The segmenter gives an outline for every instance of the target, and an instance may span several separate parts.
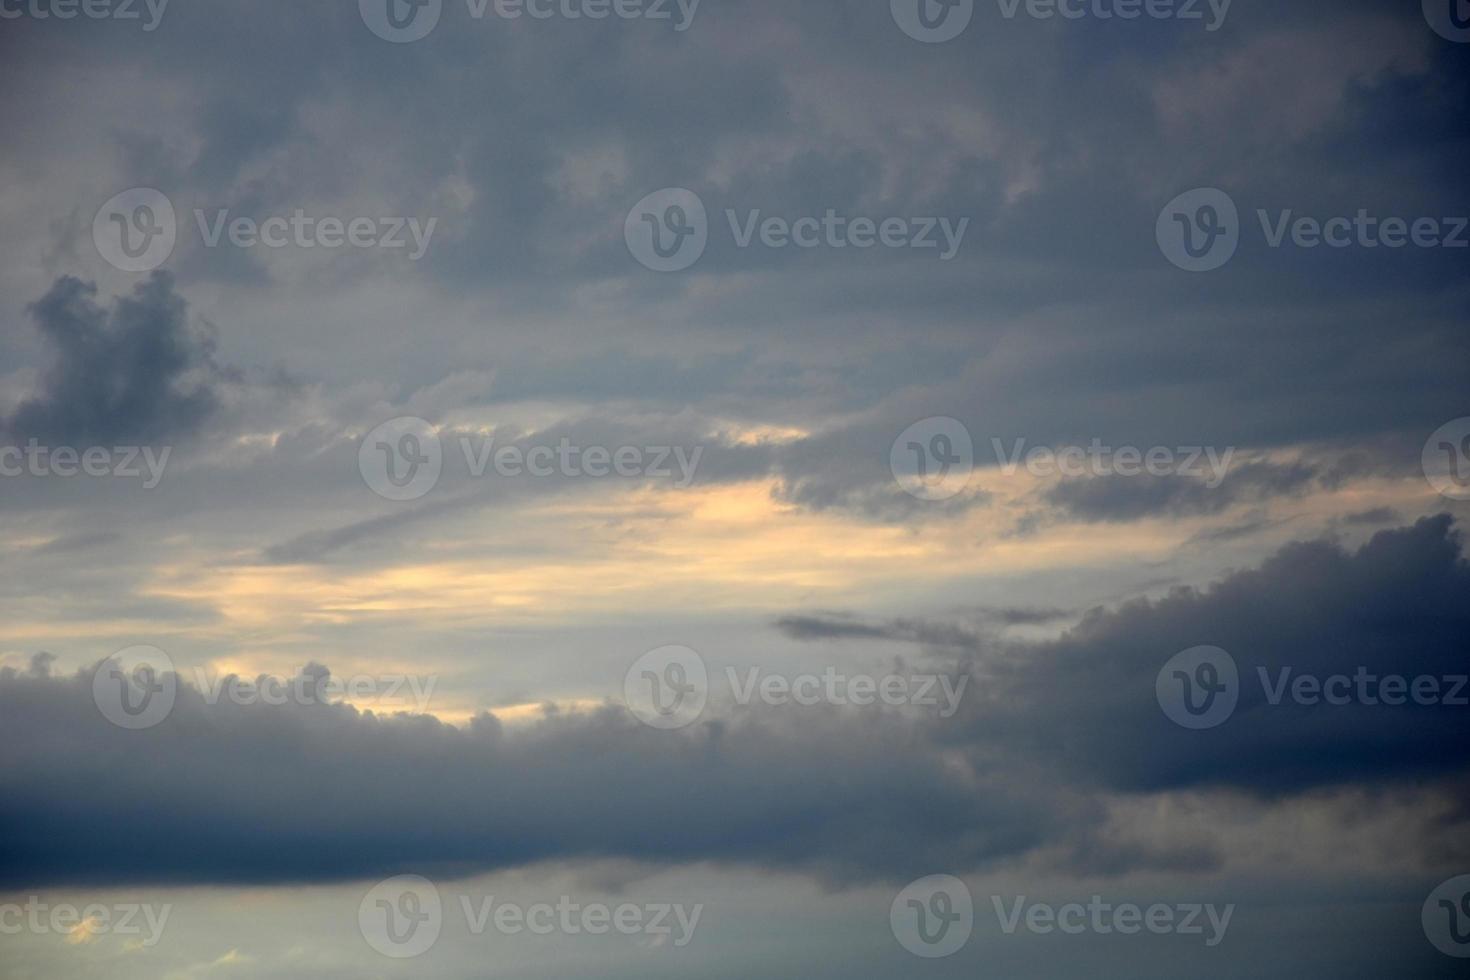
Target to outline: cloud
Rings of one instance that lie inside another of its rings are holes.
[[[1249,678],[1257,666],[1291,665],[1298,673],[1464,673],[1470,575],[1448,517],[1378,534],[1355,554],[1327,541],[1291,544],[1258,568],[1229,575],[1210,588],[1093,612],[1060,638],[1043,643],[980,646],[964,629],[902,620],[867,627],[852,617],[789,617],[779,627],[799,639],[896,639],[965,654],[975,687],[953,719],[823,708],[783,711],[714,704],[701,722],[675,733],[646,728],[620,706],[553,714],[509,730],[487,714],[458,727],[424,716],[379,716],[342,705],[212,704],[185,682],[171,716],[154,728],[125,733],[108,725],[92,702],[90,672],[50,677],[47,661],[0,673],[1,884],[335,881],[411,871],[451,876],[548,860],[609,857],[668,864],[711,862],[805,871],[835,881],[912,876],[933,867],[976,868],[1055,851],[1076,870],[1199,869],[1212,865],[1208,842],[1156,843],[1109,835],[1107,796],[1212,789],[1283,799],[1324,789],[1420,788],[1465,800],[1467,715],[1462,708],[1268,706],[1259,692],[1243,695],[1236,716],[1216,731],[1184,732],[1166,719],[1155,700],[1154,676],[1175,651],[1207,642],[1226,647]]]
[[[28,307],[32,318],[54,352],[54,361],[44,374],[40,390],[24,400],[4,424],[12,436],[75,446],[170,439],[188,435],[199,429],[219,405],[214,385],[222,373],[214,361],[214,342],[189,330],[186,302],[175,292],[171,275],[156,271],[128,296],[116,298],[109,309],[95,303],[96,285],[67,275],[57,279],[46,295]]]
[[[89,671],[61,679],[0,673],[0,771],[9,790],[0,806],[4,885],[125,882],[278,882],[360,878],[406,871],[450,876],[550,859],[620,857],[656,863],[719,862],[807,870],[838,878],[913,875],[930,866],[979,863],[1025,852],[1077,820],[1100,819],[1094,807],[1056,804],[1052,792],[1005,786],[998,772],[963,770],[930,749],[912,723],[892,714],[858,718],[831,711],[766,714],[710,721],[684,733],[647,728],[620,707],[551,716],[510,732],[486,714],[459,728],[420,716],[379,717],[344,706],[212,706],[186,684],[169,718],[153,729],[121,733],[103,720],[92,702]]]
[[[1347,705],[1268,703],[1261,671],[1276,684],[1282,668],[1324,679],[1332,674],[1452,678],[1470,674],[1464,638],[1470,628],[1470,572],[1449,516],[1439,516],[1399,529],[1380,532],[1355,553],[1329,540],[1288,544],[1259,568],[1230,574],[1204,591],[1180,587],[1160,601],[1133,601],[1113,610],[1092,610],[1077,627],[1055,640],[985,657],[989,697],[965,702],[968,730],[957,743],[1003,743],[1049,767],[1113,791],[1134,792],[1204,786],[1268,795],[1297,793],[1330,786],[1440,782],[1470,790],[1462,747],[1470,733],[1470,711],[1449,704],[1390,706],[1351,698]],[[1172,655],[1198,645],[1220,646],[1236,660],[1241,679],[1240,702],[1233,715],[1218,729],[1184,732],[1167,719],[1156,702],[1155,677]]]
[[[1114,474],[1098,477],[1063,481],[1047,490],[1044,498],[1071,517],[1090,522],[1130,521],[1159,516],[1179,517],[1217,514],[1238,503],[1263,501],[1271,498],[1303,493],[1311,487],[1317,475],[1316,467],[1302,463],[1279,464],[1258,461],[1239,466],[1229,471],[1217,487],[1202,478],[1179,474],[1126,476]]]

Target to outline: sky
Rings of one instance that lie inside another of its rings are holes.
[[[1459,0],[323,0],[0,0],[0,977],[6,980],[683,977],[1455,977],[1470,954],[1470,570],[1463,539],[1470,516],[1470,6]]]

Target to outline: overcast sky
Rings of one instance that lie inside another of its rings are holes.
[[[0,977],[136,980],[633,976],[1452,977],[1470,954],[1469,573],[1462,536],[1470,510],[1470,11],[1462,0],[580,0],[0,0],[0,792]],[[548,931],[504,924],[549,904]],[[596,909],[643,918],[596,933]],[[1127,907],[1171,918],[1128,932]]]

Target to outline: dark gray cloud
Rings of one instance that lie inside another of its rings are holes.
[[[1204,591],[1179,588],[1160,601],[1133,601],[1113,610],[1092,610],[1076,628],[1054,641],[985,657],[985,670],[995,673],[986,699],[967,702],[968,738],[1009,743],[1059,769],[1117,790],[1137,791],[1212,785],[1265,794],[1289,794],[1326,786],[1446,781],[1470,793],[1470,770],[1461,747],[1470,735],[1470,714],[1462,704],[1369,704],[1354,695],[1347,705],[1269,704],[1259,671],[1278,684],[1281,668],[1324,679],[1333,674],[1440,678],[1443,695],[1469,672],[1470,572],[1449,517],[1441,516],[1378,534],[1354,553],[1329,540],[1290,544],[1256,569],[1231,574]],[[1156,700],[1155,678],[1173,654],[1202,644],[1223,648],[1235,659],[1241,676],[1240,703],[1229,720],[1214,730],[1184,731],[1165,718]]]
[[[214,341],[190,329],[185,301],[175,291],[172,275],[157,271],[126,296],[116,298],[108,309],[95,302],[97,286],[67,275],[58,279],[47,294],[29,307],[36,326],[54,352],[54,360],[44,374],[40,390],[22,402],[4,424],[14,439],[31,438],[72,446],[166,439],[190,435],[201,427],[220,404],[213,386],[223,373],[214,360]]]
[[[911,875],[931,866],[971,865],[1025,852],[1066,828],[1102,818],[1096,807],[1004,782],[998,771],[956,775],[908,723],[893,715],[858,719],[825,712],[711,721],[685,733],[648,729],[619,706],[584,715],[553,715],[526,730],[505,731],[488,715],[458,729],[426,717],[377,717],[345,707],[208,706],[196,690],[184,685],[171,716],[154,729],[123,733],[102,719],[91,699],[90,671],[61,679],[10,670],[0,675],[0,766],[7,789],[0,811],[5,886],[144,881],[250,882],[348,879],[406,871],[451,875],[556,858],[617,856],[658,863],[716,861],[813,870],[837,878]]]
[[[1068,515],[1086,521],[1100,522],[1119,521],[1124,522],[1159,516],[1177,517],[1216,514],[1237,503],[1263,501],[1271,498],[1303,493],[1311,487],[1317,475],[1316,467],[1299,463],[1282,465],[1265,462],[1254,462],[1231,469],[1217,487],[1204,478],[1180,474],[1126,476],[1117,474],[1064,481],[1046,490],[1045,499]]]

